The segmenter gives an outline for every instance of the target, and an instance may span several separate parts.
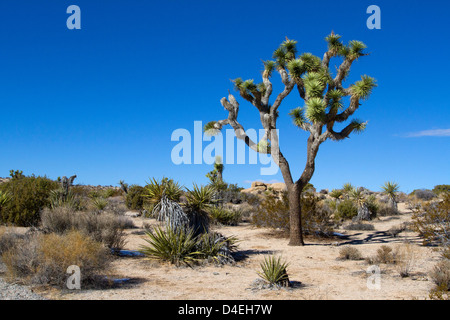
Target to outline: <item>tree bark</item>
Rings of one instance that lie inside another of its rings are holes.
[[[302,217],[300,197],[301,193],[301,189],[299,184],[292,184],[288,189],[289,206],[290,222],[290,237],[289,246],[304,246],[302,224]]]

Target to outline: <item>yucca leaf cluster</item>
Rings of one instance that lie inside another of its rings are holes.
[[[263,262],[260,264],[261,270],[258,274],[261,278],[268,282],[270,285],[287,287],[289,284],[289,278],[287,272],[288,262],[283,261],[281,257],[269,256],[264,258]]]
[[[168,262],[177,266],[183,264],[188,265],[205,260],[211,260],[220,263],[230,262],[234,261],[232,254],[236,249],[237,238],[233,237],[228,238],[216,233],[205,233],[200,235],[196,235],[194,230],[190,228],[172,228],[166,225],[166,227],[157,227],[152,230],[146,231],[147,238],[145,240],[148,244],[141,247],[140,251],[149,258]]]

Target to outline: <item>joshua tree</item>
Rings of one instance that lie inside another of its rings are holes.
[[[396,194],[399,190],[399,186],[397,183],[391,182],[385,182],[385,184],[381,187],[383,191],[383,193],[387,195],[389,198],[389,203],[392,208],[396,210],[398,209],[397,203]]]
[[[354,188],[349,192],[349,196],[356,202],[358,208],[358,212],[357,216],[355,220],[370,220],[370,212],[366,202],[366,200],[362,191],[360,188]]]
[[[214,166],[214,170],[210,172],[206,175],[210,180],[211,181],[211,185],[215,187],[216,189],[220,189],[224,184],[223,177],[224,164],[223,166],[222,158],[220,156],[216,156]]]
[[[252,104],[258,111],[265,134],[259,142],[253,141],[247,134],[243,126],[238,120],[239,104],[233,94],[229,93],[228,98],[221,98],[221,104],[228,112],[228,118],[223,120],[209,122],[205,127],[205,131],[214,134],[220,130],[226,125],[230,125],[234,130],[237,138],[242,140],[254,151],[271,155],[275,163],[279,166],[288,190],[290,218],[290,245],[304,245],[302,228],[300,197],[302,191],[312,177],[315,170],[315,159],[319,150],[319,146],[328,139],[340,141],[349,137],[352,132],[361,132],[366,128],[366,123],[356,119],[351,120],[341,131],[335,131],[334,124],[346,122],[361,105],[361,101],[367,99],[376,85],[375,79],[365,75],[360,78],[362,79],[345,88],[343,83],[348,74],[353,63],[365,54],[366,45],[359,41],[351,41],[346,45],[342,43],[340,36],[332,32],[325,40],[328,44],[328,48],[322,59],[310,53],[298,55],[297,48],[297,41],[286,39],[273,54],[273,60],[263,61],[262,83],[256,84],[253,79],[244,81],[240,78],[233,80],[235,88],[242,98]],[[281,152],[277,127],[277,121],[279,114],[279,108],[284,99],[296,88],[305,105],[292,110],[289,114],[292,118],[295,125],[310,134],[307,140],[306,161],[305,167],[299,179],[295,181],[292,175],[288,161]],[[274,100],[270,101],[273,91],[271,79],[275,71],[279,74],[284,87]],[[340,57],[344,60],[333,74],[329,68],[330,60],[334,57]],[[348,101],[348,106],[344,107],[344,101]]]

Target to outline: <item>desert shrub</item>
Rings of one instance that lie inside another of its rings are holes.
[[[24,238],[24,235],[11,231],[5,228],[0,227],[0,256],[5,252],[15,245],[18,241]]]
[[[308,235],[319,236],[328,236],[333,232],[332,225],[333,225],[331,217],[333,212],[326,203],[322,202],[312,193],[307,193],[302,196],[301,200],[302,220],[302,226],[304,234]]]
[[[276,286],[280,286],[287,287],[290,285],[289,278],[287,272],[288,263],[282,260],[281,257],[269,256],[264,258],[264,261],[260,264],[261,272],[257,272],[259,276],[270,284]]]
[[[438,288],[445,291],[449,291],[450,289],[450,260],[446,259],[444,259],[436,264],[433,268],[429,274],[430,278],[436,286]]]
[[[90,212],[76,212],[68,208],[61,207],[53,209],[45,209],[42,213],[42,220],[41,225],[44,230],[49,233],[64,234],[72,230],[76,230],[90,237],[94,240],[103,244],[107,247],[112,249],[119,250],[125,245],[125,235],[123,230],[127,228],[134,227],[132,221],[124,217],[107,214],[97,214]]]
[[[126,193],[125,200],[126,207],[131,210],[141,210],[143,209],[144,201],[144,197],[143,197],[146,192],[145,188],[141,186],[135,185],[133,185],[128,188],[128,192]]]
[[[109,267],[110,255],[108,251],[103,245],[76,231],[72,231],[64,235],[51,234],[45,235],[35,235],[27,239],[22,240],[9,250],[3,254],[2,258],[8,270],[9,275],[15,278],[21,278],[32,283],[47,284],[63,286],[68,276],[66,272],[69,266],[74,265],[80,267],[81,273],[81,281],[85,284],[92,283],[101,274],[107,271]]]
[[[319,203],[319,199],[311,193],[304,193],[301,198],[302,222],[303,231],[306,235],[323,236],[329,235],[332,230],[331,216],[332,212],[327,205],[323,203]],[[287,231],[289,230],[289,204],[287,192],[283,192],[281,200],[272,194],[268,194],[253,214],[251,222],[258,227],[265,227]]]
[[[394,254],[394,258],[396,266],[396,269],[402,278],[409,276],[411,272],[415,262],[416,254],[416,248],[412,244],[408,243],[404,243],[404,244],[397,246]]]
[[[426,189],[417,189],[419,190],[415,190],[409,195],[414,195],[415,198],[419,200],[429,201],[436,197],[436,195],[433,191]]]
[[[423,206],[421,210],[417,210],[412,217],[413,223],[412,225],[414,230],[418,232],[424,239],[424,243],[437,243],[445,247],[450,246],[450,192],[443,195],[443,201],[431,203]]]
[[[347,199],[342,201],[337,205],[337,209],[335,213],[335,219],[341,220],[351,219],[358,215],[358,209],[357,207],[352,200]]]
[[[240,222],[242,215],[242,211],[240,210],[232,209],[228,209],[221,207],[212,207],[212,208],[208,210],[213,223],[219,224],[221,225],[236,226]]]
[[[7,248],[2,254],[1,258],[7,270],[7,276],[12,279],[21,279],[32,282],[38,282],[39,277],[35,278],[33,277],[37,274],[41,264],[40,253],[41,241],[42,235],[38,234],[33,234],[22,237],[13,242],[11,247]]]
[[[288,200],[287,193],[283,193],[281,200],[272,194],[267,195],[264,199],[256,209],[251,218],[251,223],[257,227],[266,227],[276,229],[280,229],[284,231],[289,231],[289,204]]]
[[[262,201],[260,196],[250,193],[241,193],[242,198],[244,202],[247,202],[250,206],[257,207],[261,204],[261,200]]]
[[[384,245],[382,245],[377,251],[375,261],[379,263],[389,264],[391,263],[395,263],[395,256],[392,248],[388,246]]]
[[[392,216],[399,215],[400,213],[397,209],[385,203],[381,203],[378,205],[378,209],[377,212],[378,216]]]
[[[115,188],[106,188],[106,189],[102,191],[102,196],[105,198],[109,198],[123,195],[123,191],[121,189]]]
[[[346,247],[342,247],[339,251],[339,255],[338,259],[343,260],[361,260],[362,258],[362,256],[359,250],[356,248],[349,246],[344,246]]]
[[[39,221],[40,216],[39,213],[45,207],[50,205],[50,201],[49,199],[51,191],[56,189],[59,187],[58,183],[45,177],[35,176],[33,175],[28,177],[24,176],[13,178],[6,182],[0,185],[0,191],[1,191],[10,195],[10,200],[2,206],[0,220],[4,223],[11,223],[20,226],[29,226],[36,225]]]
[[[380,206],[377,202],[375,197],[374,195],[370,195],[365,201],[365,203],[370,213],[371,219],[375,218],[378,214],[378,213]]]
[[[442,193],[450,193],[450,185],[444,184],[442,185],[436,185],[433,189],[432,191],[437,195],[440,195]]]

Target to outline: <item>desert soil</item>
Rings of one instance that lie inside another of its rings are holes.
[[[179,267],[142,258],[125,257],[116,259],[113,264],[115,278],[128,278],[132,281],[107,289],[96,289],[66,290],[44,289],[37,291],[44,297],[50,299],[76,299],[85,300],[96,299],[133,300],[137,299],[166,300],[195,300],[230,299],[236,300],[293,299],[297,300],[310,299],[350,299],[371,299],[426,299],[430,290],[433,286],[427,275],[439,258],[439,253],[431,247],[423,247],[417,235],[411,231],[406,231],[394,238],[385,232],[394,226],[398,226],[411,219],[411,213],[406,210],[404,205],[400,204],[401,215],[393,217],[382,217],[371,223],[376,227],[374,231],[337,231],[349,236],[348,239],[335,239],[321,240],[307,239],[307,245],[303,247],[288,246],[288,239],[274,236],[270,229],[259,229],[245,223],[234,227],[217,227],[215,230],[227,236],[235,235],[240,241],[238,249],[241,256],[246,257],[233,265],[218,266],[208,265],[189,267]],[[394,248],[406,241],[413,243],[414,257],[411,275],[405,278],[401,277],[395,266],[383,264],[379,265],[381,272],[379,289],[370,289],[367,284],[368,279],[372,274],[366,273],[369,266],[365,261],[338,260],[339,251],[343,246],[350,245],[358,249],[364,257],[374,256],[379,247],[385,244]],[[289,262],[288,273],[294,287],[286,289],[262,289],[256,285],[261,262],[267,254],[279,255]],[[127,243],[125,249],[136,250],[145,243],[140,229],[127,230]],[[136,226],[142,227],[144,223],[156,223],[153,219],[133,218]]]

